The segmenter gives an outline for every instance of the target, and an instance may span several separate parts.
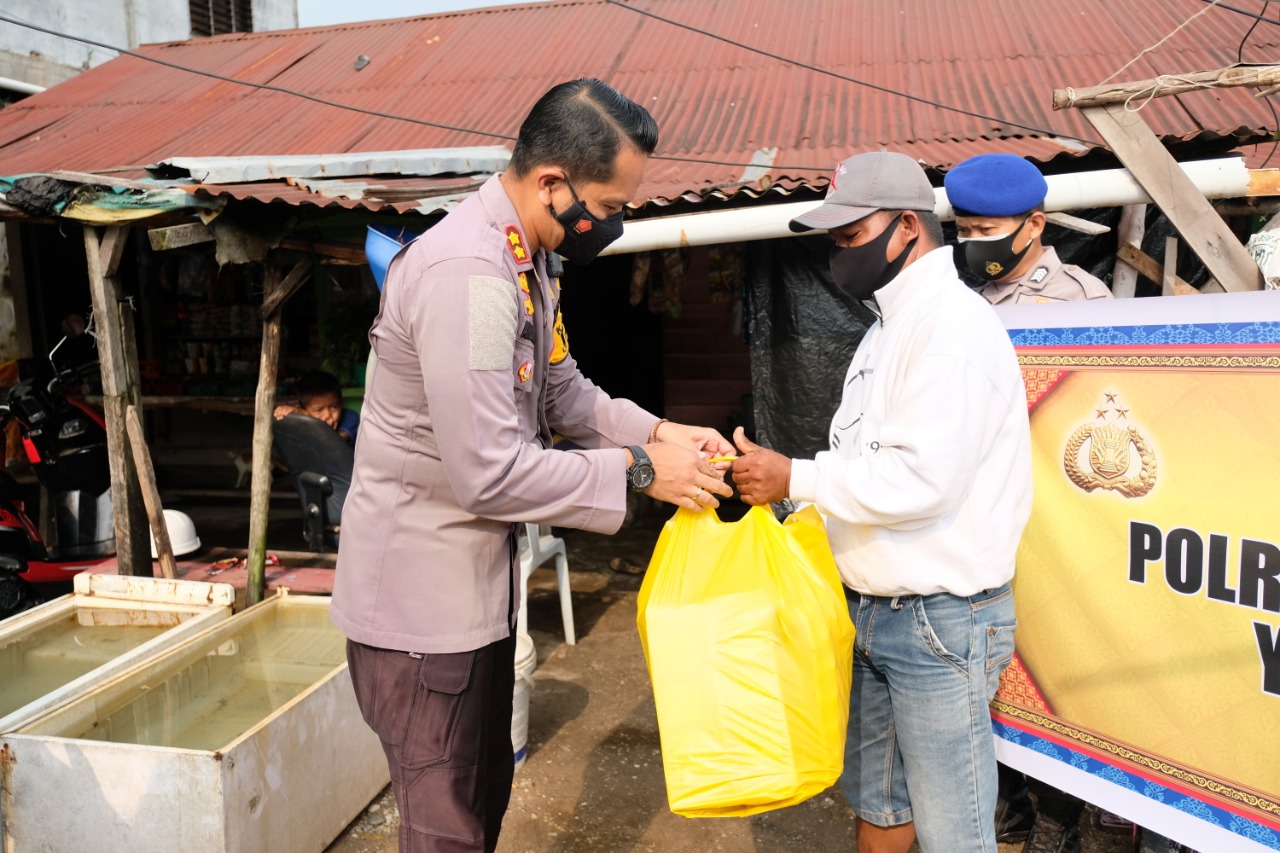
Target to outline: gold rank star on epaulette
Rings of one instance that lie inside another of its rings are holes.
[[[508,246],[514,259],[519,263],[525,263],[528,259],[528,253],[523,243],[523,238],[520,229],[515,225],[508,225],[505,230]]]

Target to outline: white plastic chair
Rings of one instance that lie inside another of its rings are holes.
[[[564,631],[566,642],[570,645],[576,644],[566,549],[564,540],[551,534],[550,528],[534,524],[525,524],[525,535],[521,537],[519,549],[522,595],[517,621],[517,632],[527,633],[527,616],[528,580],[533,571],[554,557]]]

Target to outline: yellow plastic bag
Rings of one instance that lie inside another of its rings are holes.
[[[841,774],[849,706],[854,631],[821,517],[811,506],[780,524],[767,508],[755,507],[738,523],[724,523],[710,509],[697,514],[681,508],[663,529],[638,598],[638,626],[654,691],[669,803],[674,813],[692,817],[743,816],[799,803],[832,785]]]

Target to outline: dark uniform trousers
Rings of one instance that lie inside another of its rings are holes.
[[[347,656],[357,701],[365,721],[380,738],[387,757],[400,818],[399,848],[401,853],[490,853],[496,849],[502,819],[509,801],[513,776],[511,731],[515,638],[511,636],[471,652],[417,655],[347,642]]]

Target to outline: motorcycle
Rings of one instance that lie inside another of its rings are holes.
[[[60,593],[74,575],[115,555],[115,544],[106,425],[102,415],[74,396],[77,389],[97,374],[98,363],[90,327],[84,334],[63,338],[49,355],[54,377],[46,382],[37,378],[22,379],[10,389],[6,405],[0,405],[0,426],[11,420],[18,424],[25,455],[37,480],[48,496],[49,538],[46,542],[28,514],[22,486],[7,473],[0,473],[0,619],[41,603],[48,593]]]

